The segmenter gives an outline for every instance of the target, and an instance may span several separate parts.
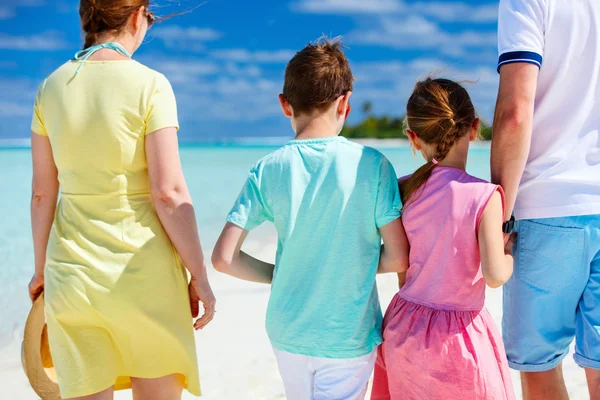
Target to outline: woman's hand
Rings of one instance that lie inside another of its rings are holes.
[[[195,321],[194,326],[195,330],[201,330],[214,318],[216,303],[216,299],[213,293],[207,278],[199,280],[193,276],[188,287],[189,292],[192,315],[193,318],[197,318],[199,314],[199,302],[202,302],[204,310],[204,315]]]
[[[36,302],[35,301],[42,293],[44,289],[44,276],[40,274],[35,274],[31,280],[29,284],[29,295],[32,302]]]

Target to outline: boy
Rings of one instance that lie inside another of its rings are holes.
[[[400,220],[400,202],[395,172],[389,161],[377,151],[350,142],[338,136],[349,114],[354,78],[339,41],[324,39],[307,46],[292,59],[286,69],[283,93],[279,98],[284,115],[290,119],[297,137],[279,150],[263,158],[251,169],[249,178],[231,212],[213,253],[213,264],[217,270],[245,280],[273,284],[267,313],[266,326],[289,400],[328,399],[364,399],[376,357],[376,347],[382,342],[381,331],[382,319],[375,280],[378,267],[380,272],[394,272],[409,262],[406,258],[408,244]],[[273,221],[278,232],[278,248],[275,266],[255,259],[240,250],[248,232],[265,221]],[[380,250],[382,236],[386,246]]]

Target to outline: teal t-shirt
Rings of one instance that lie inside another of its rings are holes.
[[[247,181],[227,220],[243,229],[252,230],[265,221],[273,222],[278,233],[278,244],[272,288],[266,318],[266,329],[274,348],[291,353],[326,358],[354,358],[368,354],[382,342],[382,317],[376,285],[376,275],[380,254],[381,237],[378,229],[400,217],[400,199],[395,172],[390,162],[378,151],[349,141],[342,137],[330,137],[318,139],[293,141],[259,161],[251,170]]]

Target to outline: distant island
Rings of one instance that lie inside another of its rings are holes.
[[[373,106],[371,102],[367,101],[362,106],[362,111],[366,118],[361,123],[354,125],[346,125],[343,129],[341,135],[347,138],[354,139],[401,139],[406,138],[404,122],[405,117],[377,116],[373,115]],[[492,129],[490,125],[482,121],[481,128],[481,135],[483,139],[487,141],[491,140],[492,133]]]

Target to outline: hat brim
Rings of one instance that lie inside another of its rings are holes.
[[[52,364],[45,327],[44,296],[43,292],[35,302],[27,319],[25,327],[21,358],[23,369],[34,391],[44,400],[61,400],[59,387],[56,381],[51,378],[49,374],[55,375],[52,368],[45,368],[45,366],[51,367]]]

